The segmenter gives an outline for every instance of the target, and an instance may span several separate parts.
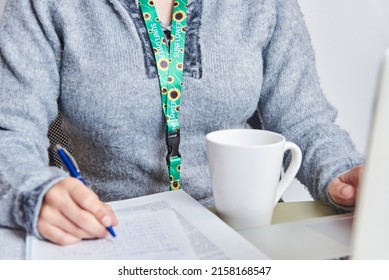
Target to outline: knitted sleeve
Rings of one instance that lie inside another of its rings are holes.
[[[332,206],[340,212],[352,210],[333,203],[327,192],[327,185],[332,179],[355,166],[362,164],[363,159],[356,149],[347,132],[335,124],[336,111],[326,99],[321,90],[315,64],[314,54],[307,29],[299,7],[296,0],[277,0],[273,33],[264,51],[264,78],[261,96],[259,103],[259,110],[265,129],[275,131],[284,135],[288,140],[296,143],[301,149],[303,153],[303,162],[297,177],[309,190],[314,199],[319,199]]]
[[[57,117],[57,99],[59,92],[60,41],[55,32],[55,27],[50,24],[48,5],[38,4],[46,1],[8,0],[4,12],[0,25],[0,203],[1,207],[0,216],[0,225],[15,228],[24,228],[27,232],[39,236],[36,225],[42,198],[46,190],[55,183],[66,176],[65,172],[48,164],[48,152],[49,142],[47,138],[48,125]]]

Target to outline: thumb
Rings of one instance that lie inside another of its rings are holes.
[[[356,193],[356,189],[352,186],[348,184],[343,183],[338,179],[336,179],[330,183],[328,191],[332,199],[335,203],[340,204],[346,206],[353,206],[355,205]]]
[[[355,192],[353,187],[350,185],[346,184],[339,186],[339,197],[343,199],[349,199],[353,197]]]

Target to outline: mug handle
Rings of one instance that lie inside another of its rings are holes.
[[[284,153],[288,150],[292,151],[291,152],[292,158],[290,163],[284,175],[278,184],[274,205],[276,205],[288,187],[295,177],[300,167],[302,159],[302,154],[300,148],[295,144],[291,142],[287,141],[285,143],[284,149]]]

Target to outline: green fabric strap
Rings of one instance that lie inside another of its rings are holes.
[[[181,188],[180,179],[181,157],[178,151],[180,136],[180,126],[178,120],[182,89],[182,82],[184,62],[185,35],[187,12],[187,0],[175,0],[173,4],[172,24],[171,31],[170,47],[168,48],[157,14],[153,0],[139,0],[139,5],[148,33],[153,50],[157,67],[162,103],[162,107],[166,120],[166,138],[168,153],[166,157],[170,183],[169,190],[176,190]]]

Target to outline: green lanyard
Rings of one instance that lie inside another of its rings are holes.
[[[169,190],[176,190],[181,188],[180,180],[181,158],[180,154],[178,150],[180,141],[180,126],[178,120],[178,116],[182,90],[182,82],[184,63],[185,32],[187,13],[187,4],[188,0],[175,0],[173,9],[170,46],[170,53],[169,53],[162,28],[161,27],[154,4],[153,0],[138,0],[139,4],[148,33],[156,61],[161,94],[162,107],[166,120],[166,141],[168,152],[166,158],[170,184]]]

